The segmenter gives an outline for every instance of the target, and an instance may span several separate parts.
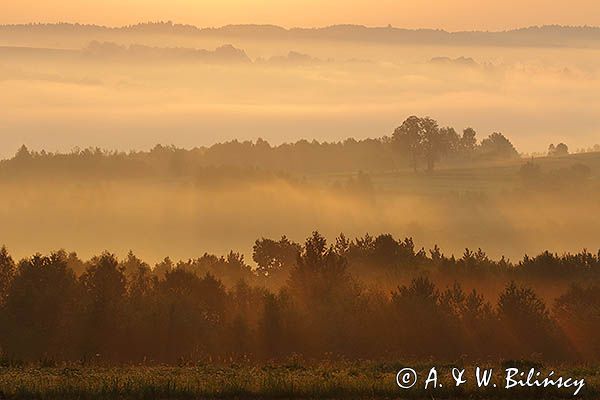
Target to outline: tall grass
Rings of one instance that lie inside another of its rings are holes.
[[[25,366],[0,367],[0,398],[31,399],[181,399],[204,398],[332,398],[427,398],[512,399],[516,398],[537,399],[572,398],[572,392],[548,389],[540,391],[492,389],[486,390],[475,388],[472,382],[458,388],[454,387],[450,372],[451,366],[438,366],[441,381],[445,387],[424,391],[421,384],[430,366],[417,367],[421,381],[418,388],[405,391],[396,386],[395,373],[402,365],[368,362],[334,362],[306,365],[295,363],[276,365],[233,365],[225,366],[207,365],[172,367],[168,366],[130,366],[108,367],[64,365],[59,367]],[[587,366],[554,368],[564,375],[577,374],[586,378],[586,387],[579,396],[585,398],[598,398],[600,392],[596,389],[600,381],[600,368]]]

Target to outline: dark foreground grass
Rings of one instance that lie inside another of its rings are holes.
[[[396,384],[396,373],[405,365],[367,362],[334,362],[308,365],[292,363],[288,364],[259,366],[241,365],[218,366],[210,365],[175,367],[158,366],[86,367],[70,365],[58,367],[16,366],[0,368],[0,399],[186,399],[209,398],[278,398],[282,399],[301,398],[326,398],[335,399],[352,398],[459,399],[540,399],[573,398],[572,390],[543,389],[539,391],[494,389],[477,389],[472,381],[458,388],[454,387],[450,372],[452,367],[436,365],[443,388],[423,390],[424,379],[431,365],[418,367],[420,379],[416,389],[402,390]],[[600,367],[555,367],[554,370],[565,376],[582,377],[586,379],[586,386],[578,398],[600,399]],[[472,376],[473,368],[469,367],[465,376]],[[495,367],[500,372],[503,367]]]

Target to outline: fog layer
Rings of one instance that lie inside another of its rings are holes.
[[[134,33],[60,31],[32,34],[4,29],[0,42],[0,113],[1,157],[11,156],[22,143],[36,149],[67,151],[76,146],[84,148],[91,146],[124,150],[149,148],[158,143],[192,147],[230,139],[255,139],[260,136],[275,144],[300,139],[336,140],[348,137],[361,138],[388,135],[408,115],[430,115],[442,123],[458,127],[472,126],[481,133],[500,131],[511,136],[516,147],[525,152],[544,151],[550,142],[566,142],[573,148],[590,146],[599,141],[600,127],[596,112],[600,107],[600,51],[594,41],[587,47],[524,47],[518,36],[514,45],[483,45],[475,40],[460,45],[432,43],[416,45],[361,41],[359,36],[336,41],[245,36],[240,34],[186,35],[138,31]]]

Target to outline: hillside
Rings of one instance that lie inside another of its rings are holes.
[[[4,25],[0,26],[0,35],[66,35],[126,34],[130,35],[149,34],[202,37],[212,36],[264,40],[283,40],[296,41],[300,40],[366,42],[386,44],[415,44],[471,46],[518,46],[554,47],[558,46],[573,47],[600,47],[600,27],[579,27],[554,25],[548,26],[535,26],[512,30],[492,32],[488,31],[466,31],[452,32],[436,29],[407,29],[392,27],[368,27],[360,25],[337,25],[315,28],[285,28],[273,25],[230,25],[219,27],[198,27],[191,25],[174,24],[170,22],[156,22],[117,27],[63,23],[59,24],[36,24]]]

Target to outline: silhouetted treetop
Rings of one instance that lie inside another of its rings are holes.
[[[341,233],[332,245],[316,231],[301,246],[285,237],[277,240],[263,238],[255,242],[254,253],[257,269],[248,267],[239,253],[231,252],[222,257],[206,254],[196,259],[174,263],[168,257],[152,268],[131,251],[122,260],[107,251],[87,261],[79,260],[76,254],[59,251],[46,256],[37,254],[14,263],[5,247],[0,249],[0,325],[0,358],[14,360],[78,361],[85,363],[179,363],[189,361],[214,361],[286,359],[294,354],[316,359],[338,357],[354,359],[369,358],[431,357],[439,360],[527,358],[534,352],[539,360],[598,360],[600,316],[599,312],[600,253],[555,254],[547,252],[513,263],[503,258],[495,261],[480,250],[467,250],[459,257],[445,255],[436,245],[430,252],[416,248],[412,238],[399,240],[388,234],[350,239]],[[78,276],[73,270],[83,264],[84,272]]]
[[[466,128],[461,138],[453,128],[447,127],[440,128],[437,122],[429,117],[422,118],[415,116],[411,116],[399,127],[395,130],[392,136],[392,142],[395,149],[409,161],[409,165],[416,173],[422,161],[425,164],[427,171],[432,171],[436,163],[443,159],[466,162],[476,159],[485,160],[512,159],[520,157],[518,152],[506,137],[499,133],[494,133],[477,145],[476,132],[471,128]]]
[[[273,146],[261,138],[254,142],[236,140],[188,150],[170,146],[156,145],[152,150],[124,152],[103,150],[98,148],[74,149],[69,153],[58,153],[31,151],[23,145],[12,159],[0,161],[0,177],[15,179],[29,177],[55,177],[142,178],[189,177],[200,183],[220,183],[242,179],[261,180],[277,178],[290,179],[289,173],[313,173],[363,171],[388,171],[409,166],[416,170],[423,164],[429,172],[440,162],[460,164],[518,157],[516,150],[503,134],[495,133],[478,144],[475,131],[470,128],[465,129],[461,137],[450,127],[440,128],[434,119],[411,116],[389,137],[357,140],[351,138],[338,142],[300,141]]]

